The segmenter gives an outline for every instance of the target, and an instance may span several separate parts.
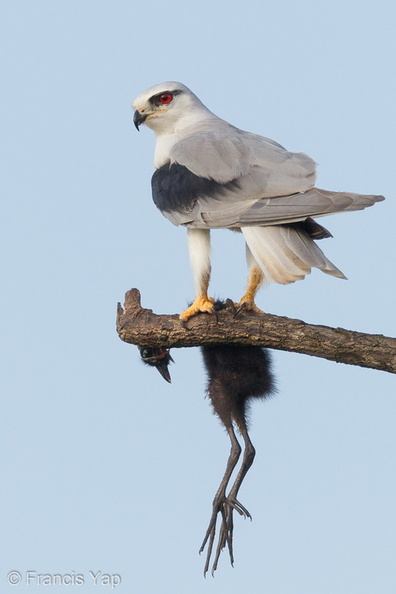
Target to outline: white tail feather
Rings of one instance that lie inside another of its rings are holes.
[[[346,278],[341,271],[332,264],[313,240],[304,232],[288,226],[276,225],[278,226],[254,227],[245,227],[241,229],[253,257],[268,280],[276,283],[285,284],[291,283],[302,279],[311,272],[311,268],[315,267],[328,274],[341,278]]]

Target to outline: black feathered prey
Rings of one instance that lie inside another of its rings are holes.
[[[212,568],[212,575],[217,568],[220,552],[227,546],[232,566],[234,561],[233,548],[233,514],[234,510],[246,518],[251,518],[250,512],[238,501],[238,494],[243,481],[254,460],[255,450],[248,433],[247,416],[249,405],[254,398],[265,398],[274,392],[274,384],[269,353],[264,349],[254,346],[218,345],[213,347],[206,346],[201,348],[208,377],[207,392],[214,410],[227,430],[231,443],[231,449],[224,475],[213,500],[212,515],[200,551],[201,553],[208,545],[204,574],[208,571],[215,541],[217,518],[221,515],[221,523]],[[236,467],[242,450],[235,433],[235,427],[243,438],[244,446],[242,462],[236,477],[227,494],[227,490],[232,474]]]
[[[204,570],[205,576],[209,568],[215,542],[217,521],[219,516],[221,522],[211,571],[213,575],[217,567],[220,553],[227,546],[232,565],[234,561],[233,546],[233,514],[234,510],[245,518],[251,518],[250,512],[238,501],[238,494],[243,481],[254,460],[255,450],[248,433],[247,418],[250,403],[256,398],[261,399],[271,395],[275,390],[269,352],[263,348],[252,346],[226,345],[201,346],[204,364],[207,372],[207,394],[211,401],[214,412],[225,427],[231,442],[231,448],[225,472],[213,501],[210,522],[200,549],[201,554],[207,545],[207,552]],[[141,357],[146,364],[157,368],[166,381],[170,381],[168,363],[173,360],[167,348],[140,348]],[[238,463],[242,450],[235,433],[235,429],[240,433],[244,442],[242,462],[231,487],[227,494],[227,489],[234,471]],[[218,311],[226,307],[222,301],[216,301],[214,309]]]

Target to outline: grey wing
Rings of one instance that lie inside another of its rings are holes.
[[[170,161],[184,166],[197,176],[214,180],[223,184],[240,177],[249,171],[251,158],[251,149],[236,135],[218,131],[208,130],[190,135],[176,143],[170,151]]]
[[[255,193],[261,197],[283,195],[287,193],[301,192],[314,185],[315,179],[315,162],[303,153],[293,153],[288,151],[276,142],[264,137],[242,131],[220,120],[215,129],[208,128],[190,135],[177,142],[170,151],[170,161],[185,166],[194,174],[224,184],[249,174],[252,168],[257,169],[252,183],[256,186]],[[261,193],[266,187],[266,194]],[[251,187],[245,190],[253,191]]]
[[[238,222],[240,226],[257,226],[287,223],[304,220],[308,217],[318,217],[345,211],[361,210],[385,199],[380,195],[364,195],[353,193],[327,191],[314,187],[301,194],[266,199],[257,201],[240,216]]]
[[[187,208],[173,210],[162,213],[174,224],[197,228],[229,228],[247,226],[262,226],[294,222],[346,210],[358,210],[370,206],[384,197],[331,192],[315,188],[315,162],[303,153],[291,153],[275,142],[263,137],[239,130],[222,121],[221,127],[196,132],[177,142],[170,151],[171,163],[182,165],[192,173],[201,188],[200,180],[211,180],[210,190],[196,192],[194,203]]]
[[[184,209],[178,209],[162,213],[173,223],[193,228],[233,228],[253,226],[267,226],[302,221],[309,217],[319,217],[338,212],[358,210],[371,206],[376,202],[383,200],[382,196],[326,191],[314,187],[298,193],[287,194],[288,186],[284,185],[285,195],[267,197],[272,184],[263,174],[254,167],[249,174],[227,184],[213,184],[210,190],[197,196],[191,207]],[[262,186],[258,186],[257,176],[260,180]]]

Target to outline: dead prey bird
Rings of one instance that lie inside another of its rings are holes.
[[[269,352],[265,349],[253,346],[223,345],[201,346],[203,359],[207,374],[207,392],[214,411],[224,425],[231,442],[231,448],[224,475],[213,500],[210,522],[200,549],[200,554],[207,546],[207,551],[204,572],[205,576],[213,559],[211,570],[213,575],[217,567],[221,551],[227,547],[231,564],[234,563],[233,545],[234,511],[245,518],[251,518],[251,514],[239,500],[238,495],[243,481],[254,460],[255,450],[248,433],[247,416],[249,406],[253,399],[262,399],[274,393],[274,383]],[[141,349],[140,353],[146,355],[145,361],[148,365],[156,367],[167,381],[170,381],[166,362],[172,360],[168,352],[164,355],[164,349]],[[242,452],[235,430],[242,436],[243,442],[242,462],[233,482],[229,488],[232,475],[236,468]],[[224,307],[222,303],[215,303],[216,310]],[[217,545],[216,542],[216,528],[218,528]]]

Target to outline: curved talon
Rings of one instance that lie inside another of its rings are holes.
[[[203,295],[196,298],[191,306],[181,313],[179,317],[182,322],[185,322],[195,315],[199,313],[206,313],[213,314],[214,310],[215,299]]]
[[[236,500],[232,502],[231,501],[229,502],[232,507],[242,516],[246,519],[247,518],[252,519],[252,517],[248,510],[238,501]]]
[[[252,517],[249,511],[235,498],[235,494],[231,492],[230,492],[227,498],[228,503],[233,506],[234,510],[235,508],[241,516],[242,514],[245,518],[249,518],[252,519]]]
[[[249,512],[238,500],[234,499],[227,498],[226,500],[226,504],[236,511],[242,516],[247,517],[251,519],[251,516]]]
[[[256,306],[253,300],[246,300],[242,299],[239,303],[235,303],[236,310],[233,316],[234,318],[238,316],[240,312],[245,311],[253,312],[256,313],[260,314],[264,313],[261,309]]]

